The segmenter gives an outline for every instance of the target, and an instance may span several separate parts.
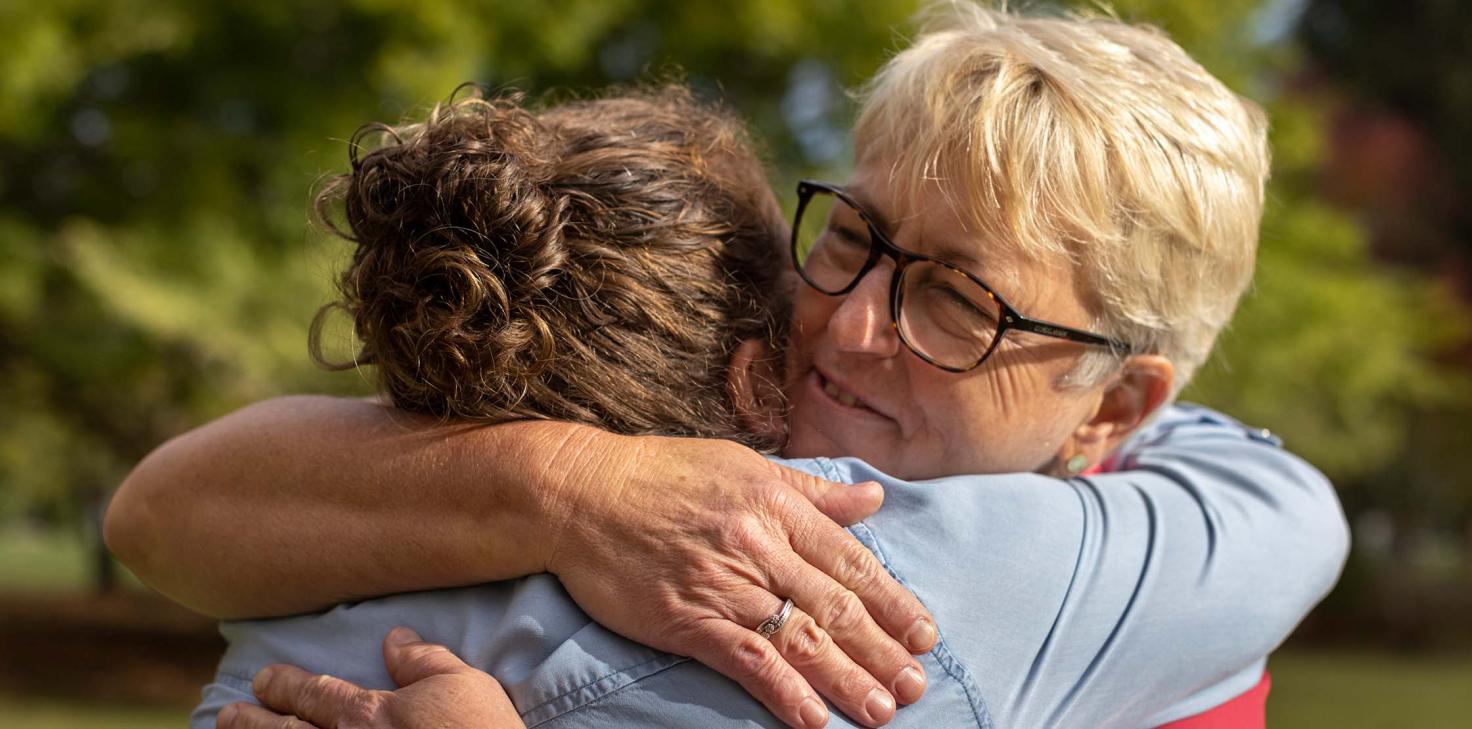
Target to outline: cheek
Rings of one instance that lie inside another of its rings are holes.
[[[806,286],[800,286],[793,302],[793,317],[797,332],[814,336],[826,329],[826,325],[842,298],[823,295]]]
[[[1054,387],[1054,378],[1037,366],[996,357],[980,370],[961,381],[943,382],[930,381],[923,394],[930,428],[944,436],[948,473],[989,473],[1033,471],[1049,461],[1077,424],[1070,421],[1074,403]]]

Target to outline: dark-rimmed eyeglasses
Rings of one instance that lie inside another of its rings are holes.
[[[1130,345],[1108,337],[1022,315],[977,276],[943,260],[907,251],[894,244],[866,210],[840,186],[806,179],[798,184],[799,198],[792,231],[792,257],[795,268],[807,284],[825,295],[840,296],[850,293],[883,256],[895,261],[890,290],[891,322],[902,342],[917,356],[935,366],[951,372],[965,372],[980,366],[995,350],[1008,331],[1019,330],[1085,344],[1108,347],[1117,352],[1132,352]]]

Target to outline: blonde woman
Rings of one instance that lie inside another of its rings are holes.
[[[757,453],[703,440],[633,438],[547,421],[471,431],[404,430],[389,411],[367,403],[296,399],[253,409],[163,449],[129,478],[109,531],[126,560],[164,589],[224,615],[279,614],[363,595],[466,584],[547,570],[557,576],[372,601],[311,617],[245,625],[226,667],[238,673],[284,659],[386,690],[375,640],[403,622],[499,678],[528,724],[597,726],[773,723],[819,727],[830,717],[814,689],[860,726],[1150,726],[1197,714],[1257,686],[1265,658],[1335,581],[1348,536],[1330,485],[1266,437],[1209,412],[1169,405],[1204,357],[1250,279],[1268,163],[1264,119],[1158,32],[1105,19],[1027,18],[964,4],[944,4],[916,43],[890,61],[869,87],[856,132],[856,172],[845,184],[807,183],[789,247],[798,285],[784,371],[785,412],[768,406],[759,356],[731,368],[733,406],[753,433],[786,434],[787,465],[840,482],[880,481],[886,507],[850,530],[862,553],[826,541],[820,517]],[[212,706],[250,697],[249,677],[221,685]],[[883,589],[900,578],[929,611]],[[853,496],[798,479],[818,501]]]

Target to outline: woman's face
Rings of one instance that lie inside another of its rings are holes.
[[[856,455],[891,475],[912,480],[956,474],[1031,471],[1046,467],[1075,429],[1092,417],[1101,402],[1103,386],[1063,388],[1058,384],[1083,354],[1085,345],[1010,331],[982,366],[962,374],[946,372],[920,359],[900,342],[891,323],[889,292],[894,263],[886,257],[846,296],[827,296],[805,285],[798,286],[787,366],[790,435],[785,455],[792,457]],[[919,205],[905,206],[890,184],[888,159],[863,161],[846,187],[900,248],[947,260],[977,275],[1024,315],[1086,329],[1090,321],[1070,265],[1027,260],[1005,253],[953,212],[938,188]]]

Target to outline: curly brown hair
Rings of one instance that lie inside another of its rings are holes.
[[[425,121],[401,126],[372,125],[359,130],[350,148],[351,171],[329,180],[316,198],[318,219],[357,247],[339,282],[341,300],[323,308],[312,326],[313,359],[334,370],[376,364],[379,388],[401,409],[442,416],[487,421],[550,419],[588,423],[619,433],[720,437],[771,448],[742,428],[728,393],[728,360],[742,339],[765,338],[776,347],[788,318],[782,216],[743,125],[723,109],[695,101],[687,90],[674,86],[531,111],[518,93],[488,97],[477,90],[434,107]],[[353,363],[329,364],[320,353],[321,322],[333,307],[350,313],[362,348]],[[338,207],[350,233],[329,221]]]

